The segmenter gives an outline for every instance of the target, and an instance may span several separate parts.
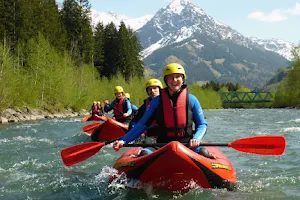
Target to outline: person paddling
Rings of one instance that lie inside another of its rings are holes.
[[[153,98],[160,95],[160,91],[163,87],[161,81],[153,78],[148,80],[145,85],[147,96],[148,94],[148,98],[145,99],[143,105],[139,107],[137,114],[138,112],[138,114],[134,116],[134,117],[130,123],[129,128],[130,129],[136,125],[140,119],[141,119],[150,103]],[[157,130],[157,127],[154,128],[155,124],[156,126],[156,121],[155,120],[153,120],[150,126],[153,128],[148,129],[146,135],[149,136],[157,136],[157,134],[159,130]]]
[[[113,147],[116,151],[123,147],[123,144],[128,143],[136,139],[151,125],[154,119],[159,126],[161,131],[158,132],[157,143],[167,143],[173,141],[178,141],[183,143],[188,142],[191,149],[206,157],[214,158],[205,147],[200,146],[208,125],[206,121],[200,104],[196,97],[188,92],[188,87],[183,83],[186,79],[186,74],[183,66],[177,63],[171,63],[166,66],[163,71],[164,79],[167,87],[161,90],[160,96],[153,98],[145,113],[136,125],[124,136],[121,139],[114,142]],[[145,148],[143,152],[150,153],[153,150]],[[193,130],[193,123],[194,121],[196,130]]]
[[[122,123],[129,124],[132,118],[132,110],[130,101],[124,96],[124,91],[122,87],[120,86],[116,86],[114,90],[114,92],[116,99],[114,100],[109,104],[109,100],[105,100],[104,105],[105,103],[104,110],[106,113],[112,110],[113,109],[114,114],[114,118],[118,121]]]
[[[98,110],[97,101],[94,101],[89,112],[91,115],[98,114]]]

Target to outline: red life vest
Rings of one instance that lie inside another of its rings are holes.
[[[167,136],[172,137],[181,137],[185,136],[184,129],[186,126],[187,121],[186,120],[186,108],[187,102],[186,104],[187,96],[187,91],[185,88],[179,95],[175,106],[173,103],[171,99],[170,99],[166,90],[163,90],[161,96],[163,105],[164,121],[165,126],[167,131]]]
[[[97,114],[98,112],[98,108],[97,104],[94,104],[92,107],[92,114]]]
[[[157,139],[157,143],[167,143],[173,141],[188,142],[193,136],[193,114],[190,102],[189,103],[189,98],[188,89],[183,84],[182,89],[179,93],[175,94],[177,97],[176,101],[176,105],[173,105],[173,101],[169,96],[167,87],[161,91],[160,100],[161,101],[158,109],[156,113],[156,117],[157,123],[161,130]]]
[[[118,121],[118,120],[122,120],[124,119],[123,114],[124,113],[123,108],[123,104],[125,99],[124,97],[118,100],[117,99],[114,101],[114,105],[113,106],[118,109],[113,109],[115,119]],[[122,112],[119,112],[120,111]]]

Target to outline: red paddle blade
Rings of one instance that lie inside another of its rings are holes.
[[[105,144],[106,143],[92,142],[87,142],[89,143],[84,143],[73,146],[62,150],[61,152],[61,156],[62,160],[66,166],[71,166],[75,164],[79,163],[87,159],[97,153]]]
[[[90,116],[86,116],[80,121],[85,122],[90,118]]]
[[[83,132],[85,132],[91,134],[94,130],[95,129],[99,127],[102,123],[103,122],[99,122],[91,124],[85,126],[82,128]]]
[[[107,121],[109,119],[107,117],[103,115],[104,116],[100,116],[99,118],[104,121]]]
[[[282,155],[284,151],[286,146],[286,142],[284,137],[282,136],[255,136],[257,137],[245,138],[240,139],[228,144],[228,147],[230,147],[242,152],[264,155]]]

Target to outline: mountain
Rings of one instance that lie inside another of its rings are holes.
[[[273,76],[276,70],[283,66],[287,66],[289,62],[286,58],[264,48],[265,46],[244,36],[229,26],[219,22],[208,15],[200,8],[187,0],[174,0],[168,5],[160,9],[144,26],[137,30],[142,45],[144,49],[142,53],[146,67],[160,78],[163,67],[170,62],[178,62],[184,65],[188,76],[187,83],[202,81],[208,81],[233,82],[242,84],[252,88],[264,85],[266,81]]]
[[[148,21],[154,16],[152,15],[145,15],[141,17],[135,18],[130,18],[124,15],[120,15],[109,11],[107,12],[99,12],[95,11],[97,10],[91,9],[91,14],[92,26],[95,27],[100,22],[101,22],[105,25],[106,25],[112,22],[117,26],[121,24],[119,23],[122,21],[128,26],[134,30],[136,30],[142,27]],[[59,11],[63,6],[64,5],[60,2],[56,1],[56,3],[58,7]]]
[[[128,26],[134,30],[136,30],[140,28],[148,21],[154,16],[152,15],[147,15],[137,18],[130,18],[126,16],[122,15],[120,15],[110,12],[98,12],[92,9],[91,15],[93,27],[94,27],[100,22],[101,22],[105,25],[106,25],[112,22],[117,26],[119,26],[121,21],[122,21]]]
[[[252,41],[253,42],[262,48],[263,48],[269,51],[275,52],[281,55],[287,59],[290,60],[294,59],[292,54],[291,51],[293,49],[294,45],[293,43],[278,39],[259,39],[255,37],[250,37],[250,38]]]
[[[147,74],[153,76],[160,77],[162,69],[168,62],[179,62],[185,66],[188,76],[187,83],[202,81],[210,81],[210,80],[223,82],[227,81],[236,82],[251,87],[260,87],[273,76],[279,67],[285,66],[289,65],[289,61],[292,57],[290,51],[294,44],[281,40],[273,39],[265,40],[252,37],[248,38],[244,36],[229,26],[218,21],[209,16],[200,8],[187,0],[173,0],[170,4],[160,9],[154,16],[148,15],[138,18],[133,19],[123,15],[119,15],[111,12],[98,12],[93,9],[91,15],[93,27],[100,21],[106,24],[113,22],[118,26],[122,20],[134,30],[137,30],[144,50],[141,52],[143,56]]]

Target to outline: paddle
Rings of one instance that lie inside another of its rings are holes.
[[[250,154],[269,155],[282,155],[285,149],[286,144],[285,142],[285,138],[282,136],[254,136],[256,137],[247,138],[243,138],[230,143],[204,143],[200,145],[203,146],[212,146],[229,147],[241,152],[252,153]],[[161,147],[167,144],[165,143],[156,143],[154,144],[124,144],[123,147]],[[190,145],[187,143],[182,143],[186,146]]]
[[[229,147],[234,149],[238,151],[255,154],[264,155],[280,155],[284,152],[286,144],[284,136],[256,136],[249,138],[242,138],[230,143],[205,143],[200,146],[218,146]],[[66,166],[71,166],[75,164],[79,163],[87,159],[97,153],[104,146],[111,143],[119,139],[114,140],[98,143],[100,142],[91,142],[79,144],[62,150],[61,155],[63,161]],[[163,146],[167,144],[163,144],[160,143],[156,144],[124,144],[124,147],[152,147],[150,146],[156,147]]]
[[[85,116],[84,119],[83,117],[81,121],[84,122],[86,122],[90,117],[90,115],[87,115],[89,116]]]
[[[87,159],[95,154],[104,146],[114,142],[119,139],[114,139],[116,140],[113,140],[105,142],[91,142],[79,144],[67,148],[62,150],[61,152],[61,156],[62,160],[66,166],[71,166],[75,164],[79,163]]]
[[[97,122],[92,124],[87,125],[82,128],[82,131],[90,134],[103,123],[101,122]]]

